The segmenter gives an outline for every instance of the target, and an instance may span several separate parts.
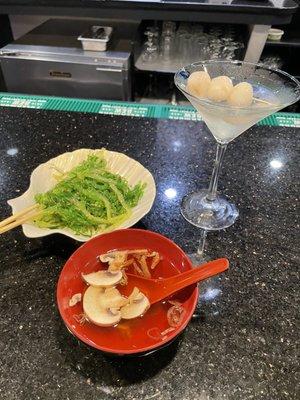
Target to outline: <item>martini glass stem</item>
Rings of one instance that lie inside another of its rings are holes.
[[[203,259],[204,257],[204,252],[206,241],[207,234],[207,230],[202,230],[197,251],[197,257],[198,255],[199,259]]]
[[[208,191],[207,198],[208,201],[213,201],[216,199],[217,193],[217,189],[218,183],[221,167],[225,153],[227,146],[227,144],[222,144],[218,143],[217,145],[217,149],[214,167]]]
[[[207,233],[208,231],[204,229],[202,230],[201,231],[201,235],[199,240],[198,247],[195,253],[190,254],[189,257],[194,267],[198,267],[208,261],[206,256],[205,255],[206,243]]]

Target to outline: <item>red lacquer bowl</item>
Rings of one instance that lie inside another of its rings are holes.
[[[90,240],[77,249],[66,263],[60,274],[57,289],[57,301],[60,314],[66,326],[78,339],[95,348],[105,352],[121,355],[150,352],[170,342],[185,329],[193,314],[198,298],[198,289],[196,285],[186,288],[173,296],[174,300],[180,301],[185,310],[183,322],[174,330],[161,337],[156,332],[162,332],[168,328],[167,311],[171,305],[167,302],[152,305],[143,317],[138,318],[128,321],[121,321],[117,327],[100,327],[88,322],[81,324],[77,318],[83,311],[81,302],[72,307],[69,306],[69,300],[76,293],[84,293],[87,286],[82,280],[81,273],[88,273],[107,268],[107,265],[101,264],[97,259],[98,255],[114,249],[122,250],[129,249],[146,248],[153,251],[158,251],[163,258],[158,265],[152,272],[152,278],[167,277],[192,269],[192,264],[184,252],[172,241],[161,235],[150,231],[135,229],[124,229],[101,235]],[[124,287],[117,285],[122,294],[127,295],[132,291],[129,278],[128,286]]]

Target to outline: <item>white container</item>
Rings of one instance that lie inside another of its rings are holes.
[[[92,51],[106,51],[107,45],[110,39],[112,34],[113,28],[108,26],[91,26],[90,29],[78,37],[82,44],[83,50]]]
[[[284,31],[280,29],[270,28],[268,34],[268,40],[272,40],[277,41],[281,40],[282,37],[284,33]]]
[[[51,159],[45,163],[39,165],[31,174],[29,187],[25,193],[18,197],[7,201],[12,208],[12,215],[36,203],[34,198],[37,193],[43,193],[54,187],[57,183],[54,172],[58,170],[66,172],[70,170],[85,160],[90,155],[99,154],[103,155],[103,149],[79,149],[72,152],[68,152]],[[104,157],[107,162],[108,169],[114,174],[118,174],[126,179],[131,187],[140,182],[146,183],[145,191],[142,197],[138,203],[132,210],[132,214],[115,229],[122,229],[130,227],[138,222],[144,216],[149,212],[152,207],[156,194],[156,188],[154,179],[152,175],[145,167],[135,160],[122,153],[105,150]],[[91,238],[73,233],[74,232],[66,228],[55,229],[41,228],[28,222],[22,225],[24,235],[30,238],[36,238],[58,233],[72,238],[83,243]],[[98,236],[101,232],[99,232],[93,236]]]

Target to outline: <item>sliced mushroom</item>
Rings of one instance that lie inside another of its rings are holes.
[[[135,286],[132,292],[128,297],[129,303],[132,303],[135,298],[139,296],[138,295],[141,293],[140,290],[136,287]]]
[[[114,261],[115,257],[115,256],[117,252],[113,251],[106,253],[99,256],[100,261],[104,263],[109,263]]]
[[[82,277],[85,282],[92,286],[97,287],[111,287],[117,284],[121,281],[123,276],[121,271],[117,271],[99,270],[101,271],[94,272],[86,275],[82,274]]]
[[[114,271],[118,271],[122,269],[127,260],[127,251],[111,251],[106,253],[99,256],[100,261],[103,262],[108,262],[109,265],[108,270],[113,272]]]
[[[77,304],[77,303],[81,301],[82,297],[82,294],[81,293],[77,293],[75,294],[70,298],[69,302],[69,306],[72,307]]]
[[[145,254],[145,255],[149,253],[150,252],[146,249],[134,249],[132,250],[128,250],[127,253],[128,254],[140,255]]]
[[[105,292],[103,288],[89,286],[85,292],[83,298],[83,309],[85,314],[89,321],[99,326],[105,327],[112,326],[116,325],[121,319],[121,313],[119,309],[114,307],[110,308],[103,308],[99,306],[100,302],[100,298],[103,296]]]
[[[116,254],[114,259],[111,263],[110,261],[109,264],[108,270],[111,271],[116,271],[120,270],[124,267],[127,260],[127,252],[123,252],[119,251],[121,252],[116,252]]]
[[[128,299],[122,296],[118,289],[114,288],[107,288],[99,297],[99,306],[102,308],[118,309],[128,303]]]
[[[115,261],[117,259],[122,259],[126,258],[127,254],[127,251],[123,251],[113,250],[115,251],[110,251],[106,253],[99,256],[99,258],[101,262],[106,262],[110,263]]]
[[[147,297],[141,292],[140,292],[138,288],[134,288],[133,291],[129,297],[128,296],[129,303],[121,308],[121,317],[124,319],[132,319],[142,315],[149,309],[150,305],[150,303]]]

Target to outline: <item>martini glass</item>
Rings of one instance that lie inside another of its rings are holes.
[[[231,226],[238,216],[238,211],[235,205],[216,191],[222,163],[227,146],[234,139],[262,119],[298,101],[300,97],[300,83],[293,77],[285,72],[262,65],[238,61],[221,61],[215,60],[194,63],[182,68],[175,75],[175,83],[199,113],[217,142],[217,149],[214,168],[208,189],[202,189],[187,195],[183,198],[181,206],[181,213],[188,222],[204,230],[197,253],[194,256],[196,262],[202,261],[204,245],[207,231],[219,230]],[[252,85],[254,99],[251,105],[247,107],[234,107],[225,102],[215,102],[205,98],[197,97],[187,89],[187,82],[190,74],[196,71],[206,71],[212,78],[225,75],[231,78],[234,85],[246,81]]]

